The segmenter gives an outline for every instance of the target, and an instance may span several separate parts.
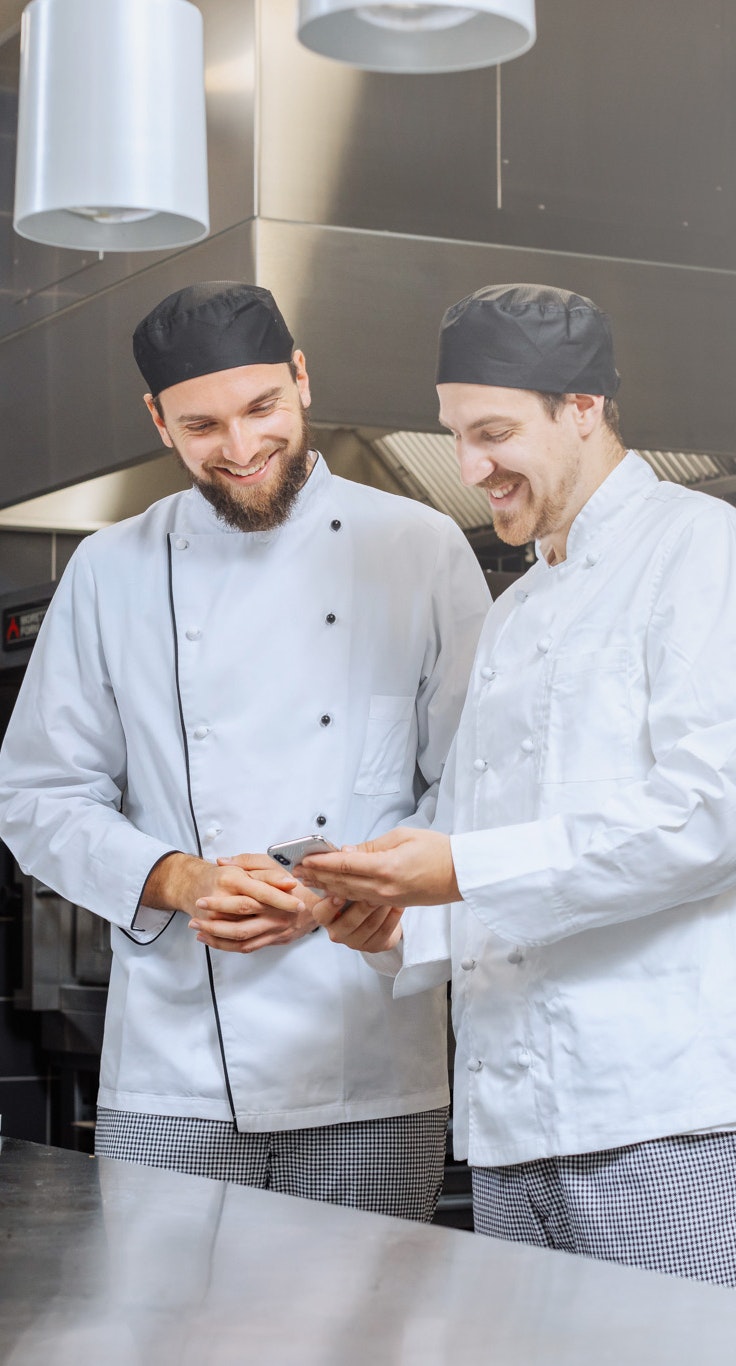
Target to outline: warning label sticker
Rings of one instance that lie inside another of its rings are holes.
[[[11,651],[32,646],[36,639],[49,605],[47,600],[7,609],[3,613],[3,651]]]

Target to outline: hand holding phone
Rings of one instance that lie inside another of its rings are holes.
[[[289,841],[274,844],[268,847],[267,854],[289,871],[300,864],[305,856],[313,854],[322,854],[330,852],[339,852],[336,846],[321,835],[309,835]],[[347,900],[339,913],[340,915],[353,903]]]
[[[272,844],[266,851],[268,855],[283,867],[289,870],[301,863],[304,857],[310,854],[317,854],[331,852],[338,852],[336,848],[330,841],[319,835],[308,835],[284,842]]]

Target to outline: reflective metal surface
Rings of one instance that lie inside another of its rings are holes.
[[[729,269],[736,265],[736,181],[732,173],[734,132],[732,92],[736,71],[733,7],[722,0],[702,0],[696,6],[680,0],[616,0],[616,4],[590,4],[590,0],[547,0],[538,6],[538,42],[522,59],[502,68],[500,145],[504,226],[496,240],[523,245]]]
[[[736,181],[733,175],[733,90],[736,79],[733,8],[722,1],[621,0],[607,6],[586,0],[546,0],[537,6],[537,44],[523,56],[498,68],[458,75],[397,77],[356,71],[310,54],[293,39],[295,0],[260,0],[262,39],[261,141],[263,158],[261,211],[264,216],[569,252],[734,269],[736,265]]]
[[[442,76],[397,77],[361,72],[309,53],[296,41],[294,0],[198,0],[205,21],[213,235],[206,243],[175,255],[88,259],[14,240],[3,204],[11,192],[14,39],[0,50],[0,423],[9,452],[3,466],[0,507],[130,464],[157,452],[128,343],[134,322],[164,293],[197,279],[244,276],[273,289],[311,364],[317,422],[398,430],[436,430],[435,349],[439,319],[446,305],[484,283],[530,279],[590,293],[615,319],[625,439],[639,448],[732,455],[736,450],[733,320],[736,309],[736,178],[732,175],[733,91],[736,73],[733,19],[721,0],[672,7],[672,0],[626,0],[591,10],[590,0],[548,0],[540,7],[538,44],[503,69]],[[13,0],[0,0],[0,15],[13,12]]]
[[[493,69],[450,75],[414,75],[409,78],[360,71],[312,54],[294,38],[295,0],[260,0],[260,213],[270,218],[454,238],[485,237],[496,202],[496,74]]]
[[[736,447],[736,387],[733,382],[736,274],[701,273],[684,268],[648,265],[599,257],[579,257],[479,243],[455,242],[258,220],[258,279],[274,289],[293,333],[305,350],[313,383],[315,420],[419,430],[437,429],[437,401],[434,385],[437,330],[444,308],[486,282],[528,280],[560,286],[590,295],[613,316],[624,439],[638,449],[733,453]]]
[[[531,1248],[176,1174],[5,1140],[0,1155],[0,1285],[0,1355],[6,1366],[164,1366],[243,1365],[263,1366],[490,1366],[681,1366],[732,1359],[736,1303],[733,1291]]]

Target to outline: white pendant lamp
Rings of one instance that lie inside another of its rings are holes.
[[[87,250],[132,252],[181,247],[205,237],[209,230],[202,15],[190,0],[32,0],[23,12],[14,224],[17,233],[41,243]]]
[[[534,0],[425,0],[421,2],[387,3],[376,0],[299,0],[298,36],[302,43],[313,51],[363,69],[406,74],[456,71],[493,65],[520,55],[533,45],[536,35]]]

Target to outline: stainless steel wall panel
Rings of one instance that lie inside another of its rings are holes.
[[[0,0],[0,89],[14,91],[17,95],[19,75],[17,56],[19,44],[20,19],[23,7],[22,0]],[[11,21],[12,10],[7,7],[18,3],[16,22]]]
[[[193,280],[228,277],[255,278],[254,225],[251,221],[165,260],[82,302],[0,342],[0,431],[2,435],[0,507],[118,468],[122,468],[161,450],[142,401],[143,384],[133,360],[130,341],[134,325],[158,299]]]
[[[10,213],[9,206],[12,202],[15,166],[15,130],[14,125],[16,116],[17,102],[14,92],[2,88],[0,83],[0,215],[4,216]]]
[[[736,314],[736,275],[474,244],[376,234],[262,220],[258,229],[259,280],[274,289],[299,344],[304,347],[313,379],[315,421],[429,431],[437,428],[434,383],[436,336],[442,312],[452,302],[485,283],[526,280],[557,285],[589,294],[612,315],[622,384],[620,396],[626,439],[644,449],[697,450],[728,455],[736,450],[736,400],[733,319]]]
[[[503,217],[508,219],[502,240],[540,247],[720,267],[736,266],[736,102],[736,9],[724,0],[659,0],[655,3],[627,0],[591,7],[590,0],[547,0],[538,6],[539,32],[534,50],[502,68],[501,129]]]
[[[630,0],[591,9],[590,0],[547,0],[539,9],[539,35],[535,47],[521,58],[495,69],[449,76],[399,77],[360,72],[305,51],[294,37],[293,0],[260,0],[262,62],[261,213],[268,217],[634,259],[729,268],[736,265],[736,106],[731,94],[736,85],[736,13],[724,0],[662,0],[646,5]],[[496,142],[497,78],[501,113],[498,166]]]
[[[2,282],[0,286],[0,340],[104,288],[105,276],[111,284],[119,278],[120,262],[109,256],[103,263],[93,254],[42,246],[19,236],[12,228],[12,209],[0,215],[0,261],[2,265]],[[148,259],[161,259],[159,254]]]
[[[260,0],[261,52],[260,115],[260,213],[266,217],[397,232],[485,239],[496,192],[496,75],[493,69],[443,76],[398,77],[363,72],[312,54],[298,43],[295,33],[295,0]]]
[[[0,594],[37,585],[52,578],[53,547],[51,534],[17,531],[0,531]]]
[[[196,0],[204,18],[211,236],[253,217],[256,210],[255,193],[255,139],[256,33],[255,0]]]
[[[0,0],[0,40],[2,40],[4,35],[20,25],[21,16],[27,0]]]

